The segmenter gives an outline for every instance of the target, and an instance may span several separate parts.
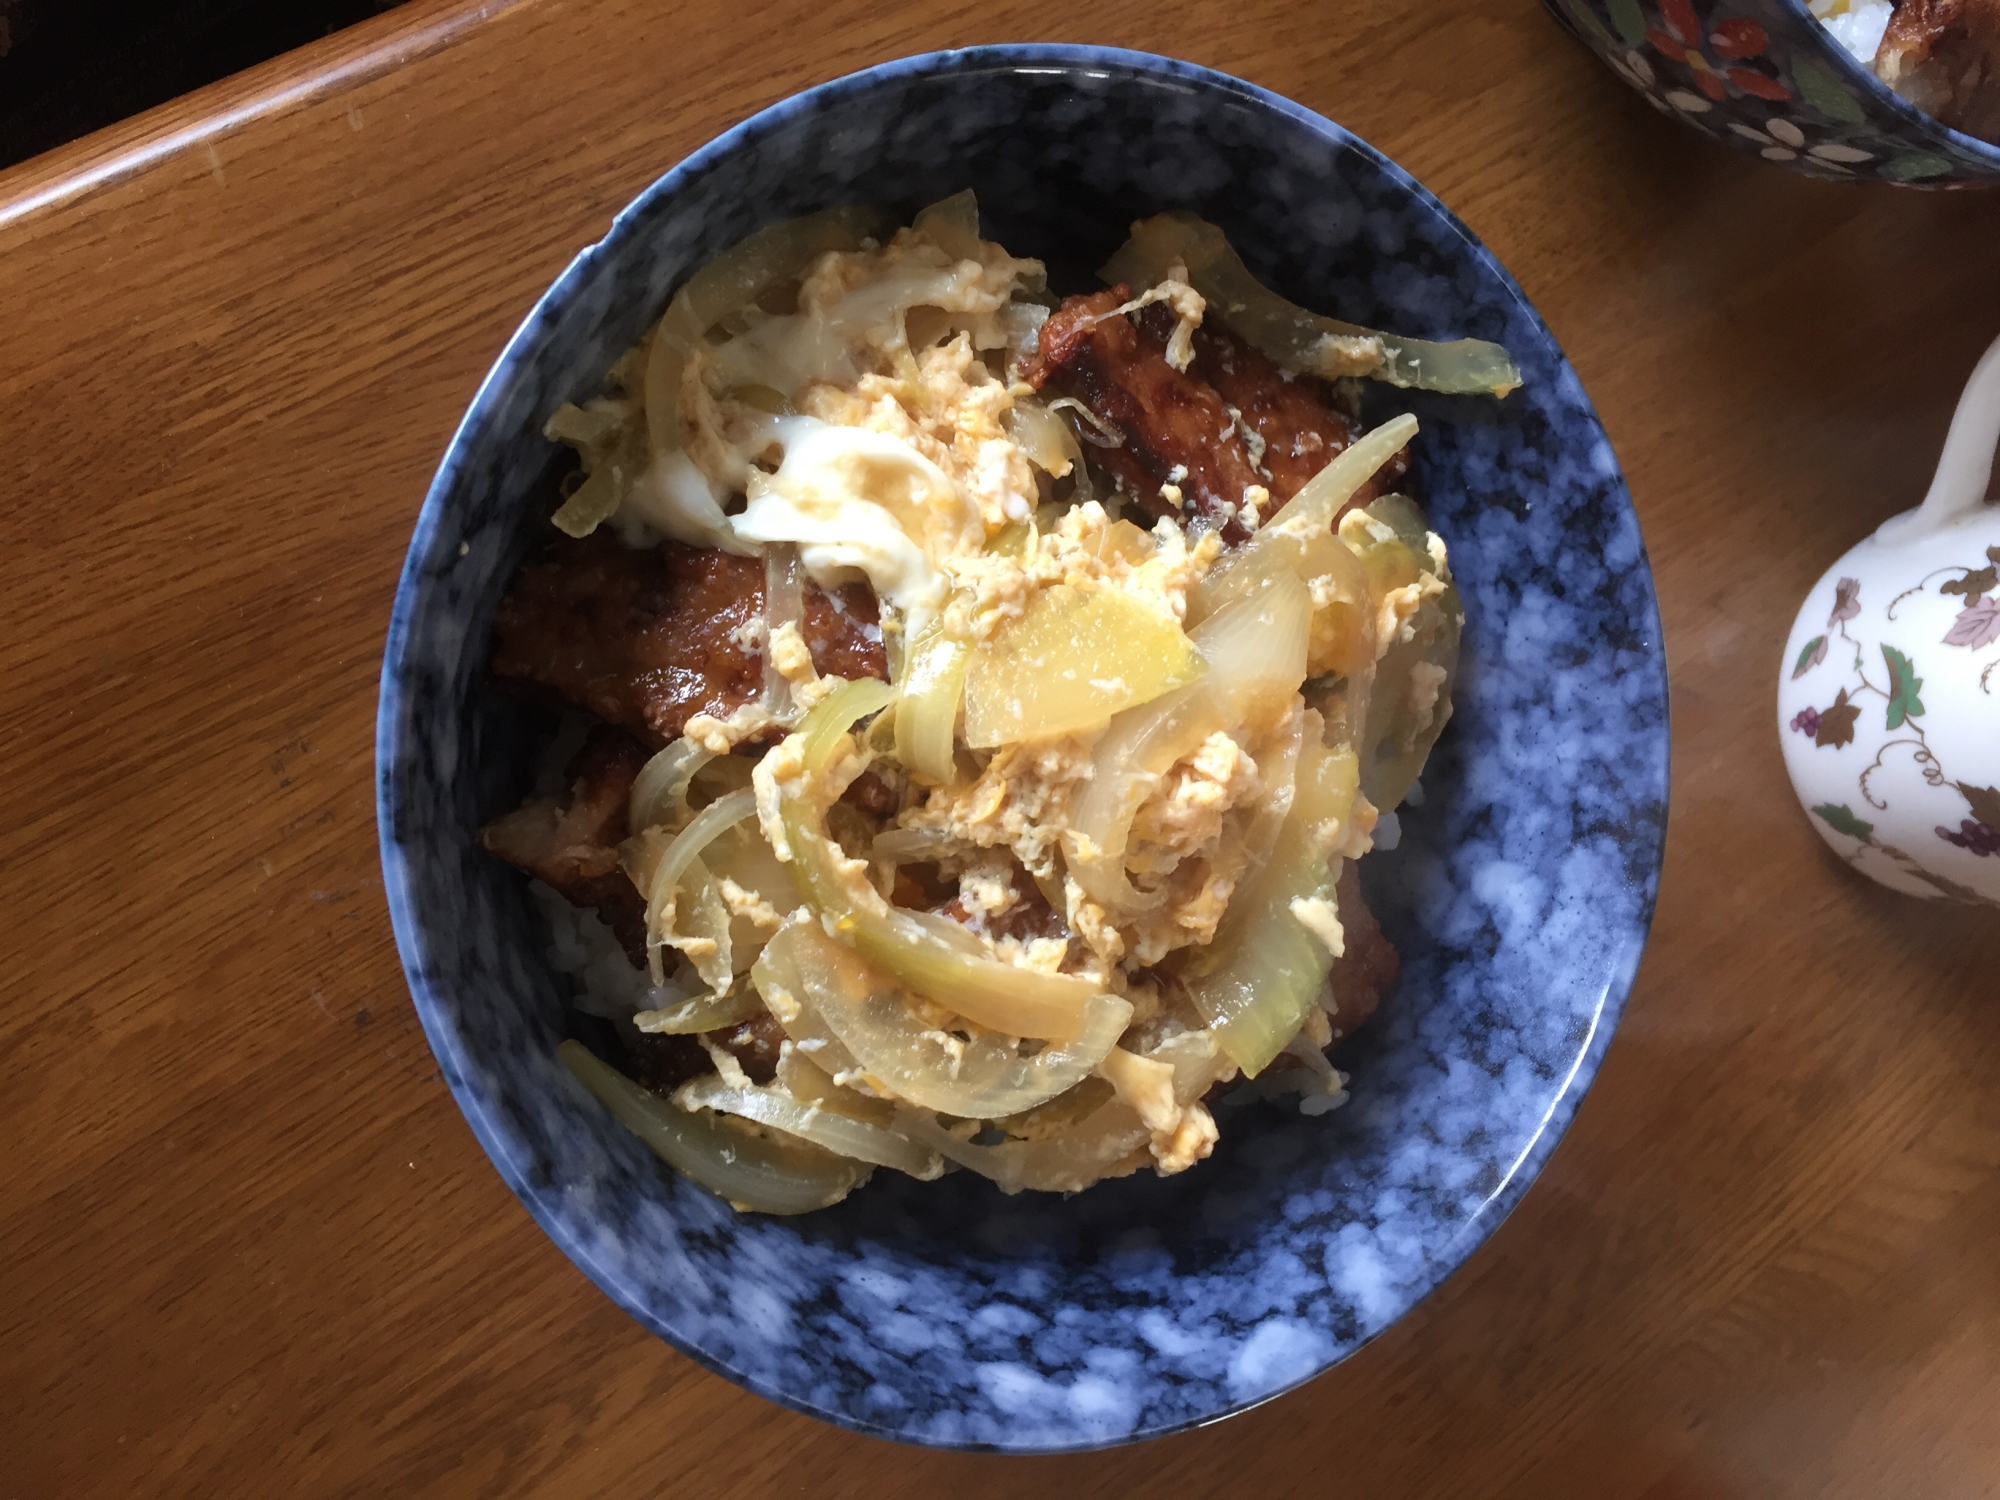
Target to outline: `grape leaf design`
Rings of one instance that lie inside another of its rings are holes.
[[[1955,619],[1942,643],[1978,650],[2000,638],[2000,598],[1980,597],[1968,604]]]
[[[1884,644],[1882,650],[1890,675],[1890,688],[1886,727],[1893,732],[1907,721],[1922,716],[1926,710],[1918,695],[1924,681],[1915,675],[1912,660],[1891,646]]]
[[[1988,787],[1981,789],[1959,780],[1955,785],[1966,800],[1976,820],[1990,828],[2000,829],[2000,788]]]
[[[1995,587],[2000,580],[2000,565],[1990,565],[1982,569],[1967,572],[1963,577],[1940,585],[1940,593],[1947,596],[1960,595],[1971,601]]]
[[[1842,688],[1832,706],[1822,712],[1814,738],[1815,748],[1846,746],[1854,740],[1854,728],[1860,713],[1859,706],[1850,702],[1847,690]]]
[[[1989,561],[2000,567],[2000,545],[1986,547],[1985,554]]]
[[[1874,828],[1872,824],[1855,816],[1846,805],[1825,804],[1813,807],[1811,811],[1837,832],[1865,842],[1872,839]]]
[[[1829,629],[1847,620],[1855,618],[1859,613],[1859,581],[1852,578],[1842,578],[1837,581],[1834,607],[1829,616],[1828,625]]]
[[[1828,647],[1826,635],[1821,635],[1812,639],[1802,648],[1791,675],[1792,679],[1796,680],[1826,659]]]

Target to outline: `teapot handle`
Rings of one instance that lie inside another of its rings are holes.
[[[1876,538],[1887,545],[1911,542],[1944,529],[1981,507],[1989,486],[2000,441],[2000,342],[1998,338],[1978,363],[1958,403],[1933,481],[1920,508],[1892,517],[1877,530]]]

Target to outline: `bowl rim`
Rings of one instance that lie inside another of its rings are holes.
[[[1954,147],[1985,160],[1988,165],[2000,170],[2000,144],[1958,130],[1906,100],[1835,39],[1820,19],[1812,14],[1805,0],[1776,0],[1777,4],[1805,22],[1814,36],[1814,44],[1852,78],[1862,80],[1878,100],[1886,104],[1906,123],[1926,131],[1942,132]],[[1949,179],[1929,179],[1913,184],[1920,187]]]
[[[604,237],[580,250],[540,295],[488,369],[450,438],[419,510],[394,599],[380,677],[376,740],[377,820],[387,906],[411,999],[460,1112],[505,1183],[566,1258],[639,1325],[702,1367],[769,1401],[850,1431],[930,1448],[1029,1455],[1097,1451],[1204,1427],[1288,1394],[1355,1355],[1439,1289],[1490,1238],[1527,1192],[1564,1136],[1601,1066],[1631,993],[1651,932],[1665,855],[1671,784],[1671,704],[1657,596],[1642,534],[1636,564],[1645,592],[1643,631],[1660,679],[1658,822],[1638,889],[1637,921],[1591,1010],[1589,1028],[1530,1136],[1487,1194],[1408,1285],[1408,1296],[1373,1332],[1276,1390],[1117,1436],[1017,1446],[929,1437],[811,1402],[688,1342],[658,1320],[554,1213],[555,1188],[537,1182],[499,1103],[481,1098],[466,1081],[466,1055],[437,991],[407,861],[397,845],[399,802],[395,771],[405,689],[398,680],[447,500],[461,483],[470,445],[493,416],[517,364],[530,357],[557,301],[565,300],[597,256],[653,205],[796,117],[899,79],[939,74],[1057,72],[1191,85],[1285,117],[1333,146],[1357,152],[1390,183],[1439,217],[1520,308],[1570,378],[1606,448],[1610,440],[1553,331],[1511,274],[1455,213],[1396,162],[1345,127],[1284,96],[1216,69],[1145,51],[1070,43],[1002,43],[916,54],[888,60],[801,89],[752,113],[674,163],[618,211]],[[1615,492],[1632,511],[1629,488],[1613,458]]]

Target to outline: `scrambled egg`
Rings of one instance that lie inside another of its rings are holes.
[[[738,542],[793,541],[809,574],[828,587],[859,574],[899,616],[905,641],[933,618],[974,647],[991,641],[1043,591],[1057,587],[1113,589],[1173,622],[1186,618],[1189,596],[1223,551],[1215,533],[1192,541],[1168,520],[1147,531],[1093,501],[1037,517],[1044,483],[1009,420],[1027,388],[1011,386],[985,356],[1014,337],[1003,316],[1028,266],[987,247],[980,259],[953,261],[919,232],[905,229],[883,249],[824,257],[800,290],[799,315],[756,323],[693,373],[685,408],[711,438],[697,462],[721,482],[741,472],[749,503],[729,524]],[[1005,940],[1009,957],[1039,968],[1062,962],[1122,991],[1130,971],[1212,939],[1243,869],[1243,833],[1265,792],[1256,757],[1265,748],[1218,729],[1147,788],[1134,817],[1127,865],[1152,904],[1114,918],[1071,881],[1060,887],[1079,952],[1051,940]],[[1004,744],[957,784],[929,787],[897,824],[1009,856],[1050,887],[1064,880],[1059,844],[1079,789],[1093,774],[1093,732]],[[773,662],[802,701],[815,696],[809,657],[781,626],[770,643]],[[1011,906],[1014,892],[997,870],[961,886],[969,913],[990,918]],[[781,389],[796,414],[772,417],[716,393],[731,382]],[[1171,304],[1187,330],[1201,318],[1200,299],[1174,283],[1146,295]],[[698,721],[689,733],[721,744],[732,728]],[[1115,694],[1125,683],[1115,674],[1091,685]]]
[[[907,810],[899,820],[899,827],[935,832],[985,849],[1007,849],[1033,875],[1047,879],[1061,875],[1057,855],[1078,786],[1091,771],[1089,745],[1078,736],[1000,747],[971,780],[931,791],[925,801]]]
[[[1114,519],[1097,501],[1090,501],[1063,512],[1048,530],[1037,530],[1025,555],[994,551],[957,557],[949,566],[956,593],[952,621],[974,641],[988,641],[1005,622],[1020,618],[1033,591],[1061,585],[1110,587],[1147,602],[1177,621],[1185,617],[1188,596],[1223,551],[1220,537],[1210,532],[1191,545],[1182,530],[1165,519],[1149,533],[1127,520]]]
[[[1015,294],[1040,282],[1041,268],[982,242],[976,256],[952,255],[920,229],[903,229],[888,244],[822,256],[803,280],[793,314],[740,314],[734,336],[687,359],[679,392],[686,453],[635,490],[634,505],[736,551],[790,542],[806,572],[825,588],[863,577],[883,604],[891,648],[940,635],[976,655],[1056,589],[1111,592],[1144,606],[1166,635],[1133,646],[1144,657],[1120,666],[1113,649],[1088,685],[1114,703],[1144,673],[1164,640],[1194,652],[1179,627],[1223,544],[1213,532],[1192,541],[1170,520],[1147,531],[1091,500],[1059,512],[1044,504],[1069,460],[1020,411],[1030,388],[1008,382],[1005,357],[1024,350],[1041,314]],[[1251,857],[1253,829],[1275,829],[1271,785],[1290,786],[1306,712],[1296,693],[1288,711],[1212,730],[1170,764],[1134,784],[1123,870],[1140,899],[1111,913],[1079,885],[1064,859],[1094,858],[1072,829],[1104,725],[999,743],[990,753],[958,751],[960,776],[916,778],[893,828],[939,836],[960,851],[941,862],[974,931],[996,955],[1027,969],[1080,974],[1133,1002],[1133,1024],[1097,1071],[1143,1128],[1109,1176],[1151,1159],[1165,1173],[1207,1157],[1218,1134],[1200,1095],[1235,1070],[1182,998],[1166,999],[1146,971],[1176,951],[1212,942]],[[1410,631],[1412,617],[1445,586],[1423,573],[1379,600],[1356,579],[1316,579],[1307,660],[1312,672],[1358,673]],[[719,752],[811,705],[838,684],[819,677],[798,626],[784,623],[761,640],[780,685],[726,723],[701,715],[687,725],[689,738]],[[777,800],[803,771],[796,740],[785,740],[753,772],[761,827],[780,859],[790,858]],[[1019,905],[1021,870],[1060,906],[1076,939],[998,936],[992,926]],[[1190,287],[1172,277],[1130,305],[1165,300],[1180,318],[1168,359],[1183,369],[1204,306]],[[1293,899],[1289,912],[1337,958],[1345,938],[1331,899]],[[911,1000],[937,1046],[955,1057],[973,1030],[933,1000]],[[725,879],[720,894],[731,915],[767,929],[779,918],[771,903]],[[1350,856],[1367,848],[1375,811],[1362,798],[1328,839]],[[1444,673],[1432,669],[1412,681],[1409,708],[1420,728],[1439,710]],[[1381,523],[1351,515],[1341,529],[1355,544],[1380,543]],[[869,879],[865,861],[846,859],[839,874],[860,889]],[[1243,502],[1253,528],[1270,495],[1254,486]],[[745,493],[741,513],[725,517],[719,498]]]

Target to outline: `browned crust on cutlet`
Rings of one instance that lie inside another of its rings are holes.
[[[1107,315],[1129,298],[1129,288],[1121,286],[1067,301],[1044,324],[1037,356],[1021,373],[1035,388],[1076,399],[1118,430],[1123,440],[1115,447],[1092,446],[1088,457],[1133,501],[1154,516],[1170,515],[1221,531],[1226,543],[1239,543],[1250,535],[1238,512],[1246,489],[1255,484],[1268,492],[1265,516],[1288,500],[1357,436],[1354,424],[1328,402],[1321,382],[1290,374],[1225,329],[1204,326],[1193,333],[1193,360],[1187,372],[1175,372],[1165,357],[1176,314],[1157,303],[1133,318]],[[1399,453],[1344,508],[1367,504],[1395,485],[1408,470],[1408,452]],[[1161,486],[1172,482],[1182,493],[1181,507],[1161,497]]]
[[[1875,70],[1893,89],[1949,127],[2000,143],[2000,0],[1900,0],[1874,61]]]
[[[1069,298],[1043,325],[1037,355],[1021,373],[1031,386],[1074,398],[1121,431],[1121,446],[1094,449],[1092,457],[1134,502],[1149,513],[1192,522],[1197,529],[1220,529],[1227,542],[1241,542],[1250,534],[1237,514],[1247,488],[1267,485],[1250,460],[1243,438],[1216,389],[1167,363],[1164,340],[1126,316],[1105,316],[1130,298],[1130,289],[1122,285],[1086,296]],[[1162,496],[1162,487],[1171,484],[1181,491],[1180,505]]]
[[[745,646],[734,633],[763,616],[764,574],[761,560],[673,543],[633,550],[602,531],[581,540],[558,536],[522,568],[495,612],[491,672],[500,681],[548,692],[632,733],[653,746],[663,746],[681,734],[688,719],[699,713],[725,718],[759,696],[763,675],[762,648]],[[808,583],[802,631],[821,673],[851,678],[888,676],[874,596],[864,585],[846,585],[830,594]]]
[[[1256,463],[1272,495],[1272,509],[1287,501],[1360,435],[1358,424],[1333,406],[1323,381],[1290,373],[1225,328],[1204,325],[1194,333],[1191,373],[1210,384],[1242,425],[1263,441]],[[1391,491],[1407,472],[1410,453],[1404,448],[1359,490],[1346,509],[1363,506]]]

